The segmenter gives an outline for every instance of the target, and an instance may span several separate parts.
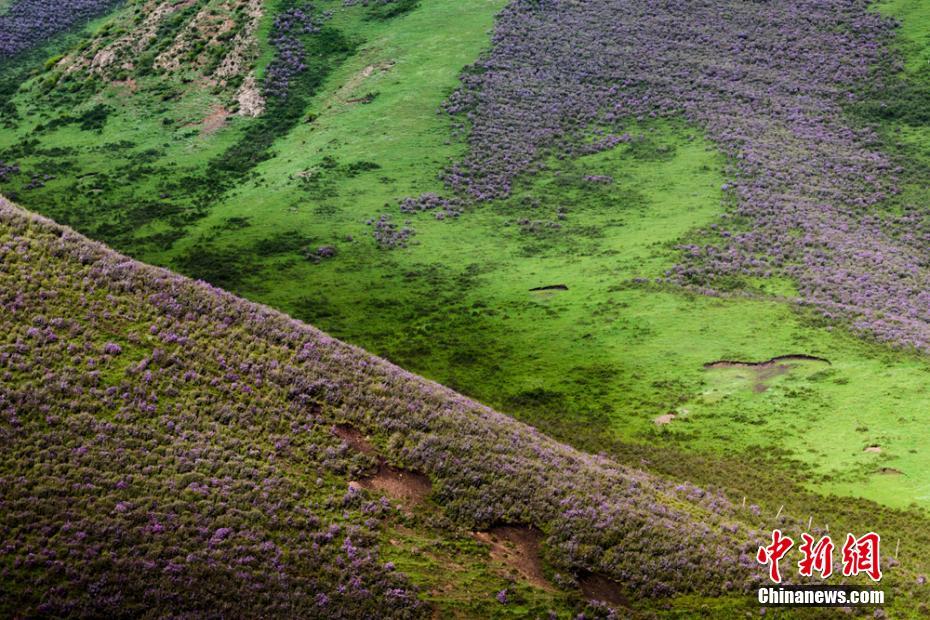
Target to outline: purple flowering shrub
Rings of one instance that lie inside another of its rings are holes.
[[[53,36],[67,31],[76,25],[103,14],[121,3],[121,0],[56,0],[52,3],[45,0],[17,0],[4,12],[0,13],[0,58],[11,57],[25,50],[46,44]]]
[[[532,525],[545,533],[544,556],[568,584],[574,574],[594,571],[645,595],[743,590],[762,574],[748,561],[758,542],[761,519],[730,504],[721,494],[685,485],[676,487],[655,477],[560,444],[532,428],[269,309],[164,270],[139,264],[71,231],[0,201],[0,439],[5,447],[0,457],[0,582],[16,595],[7,604],[16,613],[76,614],[122,609],[198,614],[244,609],[272,614],[333,617],[334,609],[346,616],[415,616],[423,611],[405,577],[379,564],[376,540],[383,504],[360,505],[366,498],[345,488],[372,461],[329,434],[333,423],[349,423],[375,438],[389,463],[431,476],[434,500],[463,527],[480,528],[503,523]]]
[[[288,386],[280,380],[310,354],[308,348],[291,351],[285,341],[253,339],[235,313],[218,322],[210,307],[225,294],[140,266],[62,230],[25,217],[0,201],[0,440],[0,590],[0,616],[186,615],[200,617],[256,616],[303,617],[419,617],[426,611],[405,576],[378,561],[379,522],[394,509],[361,497],[345,497],[348,476],[357,476],[367,463],[332,436],[314,401],[327,398],[333,388],[327,378]],[[260,359],[262,349],[283,345],[288,354]],[[267,312],[257,306],[246,312],[255,318]]]
[[[900,210],[883,208],[883,202],[898,194],[899,169],[879,150],[877,134],[850,121],[844,110],[867,80],[882,80],[872,69],[892,54],[893,23],[870,9],[864,0],[800,0],[793,2],[606,0],[515,0],[499,15],[490,52],[462,74],[462,85],[444,105],[468,135],[469,153],[444,175],[449,187],[478,202],[507,196],[517,175],[539,171],[546,156],[568,157],[596,152],[630,140],[623,129],[632,120],[680,116],[703,128],[730,159],[725,195],[730,211],[719,228],[702,231],[683,250],[682,262],[667,274],[668,281],[705,290],[722,290],[735,277],[789,276],[796,282],[801,302],[863,333],[902,347],[930,349],[930,269],[925,260],[928,224],[921,205],[903,205]]]
[[[461,200],[456,198],[448,198],[442,197],[434,193],[428,192],[415,198],[411,197],[406,197],[400,201],[399,208],[401,213],[409,214],[413,214],[425,211],[432,211],[437,219],[444,219],[448,217],[456,218],[461,214],[463,204]]]
[[[16,175],[20,173],[20,169],[17,163],[6,163],[0,160],[0,183],[4,182],[10,177]]]
[[[448,218],[457,218],[461,215],[464,203],[460,198],[447,198],[431,192],[427,192],[417,197],[406,197],[400,200],[398,206],[400,213],[407,215],[414,215],[425,212],[431,212],[436,220],[444,220]],[[406,221],[404,226],[398,226],[390,214],[382,214],[376,219],[369,219],[366,223],[372,227],[372,234],[378,247],[382,249],[390,249],[406,247],[410,238],[416,234],[416,230],[410,226],[411,221]]]
[[[379,248],[384,249],[389,249],[401,247],[406,247],[410,238],[415,234],[415,230],[408,225],[400,226],[394,222],[390,215],[386,214],[381,214],[377,220],[371,219],[366,223],[372,227],[372,234]]]
[[[275,17],[269,37],[269,42],[275,51],[275,58],[268,67],[264,81],[264,89],[267,96],[282,98],[286,97],[292,82],[298,75],[307,70],[309,62],[301,36],[319,33],[325,16],[315,15],[311,4],[304,6],[297,6],[284,10]]]

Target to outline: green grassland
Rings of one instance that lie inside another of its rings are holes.
[[[364,7],[341,8],[341,2],[319,3],[337,11],[327,27],[340,34],[340,44],[320,49],[314,81],[292,120],[265,127],[277,136],[265,160],[211,176],[261,121],[235,117],[218,133],[203,132],[202,121],[222,98],[215,92],[152,76],[141,80],[135,96],[123,86],[107,86],[73,107],[73,95],[43,94],[44,73],[14,99],[21,118],[0,135],[0,160],[18,161],[25,171],[52,174],[41,189],[25,190],[26,175],[0,187],[25,206],[53,217],[138,258],[177,269],[275,307],[588,449],[608,450],[661,471],[743,491],[748,484],[733,471],[756,468],[757,475],[800,482],[809,490],[865,498],[893,508],[930,506],[930,453],[921,429],[930,401],[930,365],[925,359],[859,340],[794,308],[790,281],[740,282],[735,296],[707,298],[654,283],[677,259],[675,244],[694,229],[710,225],[723,214],[723,159],[699,131],[675,121],[630,125],[633,141],[607,153],[551,163],[547,171],[520,181],[512,196],[440,222],[430,213],[400,214],[397,200],[427,191],[443,192],[438,173],[466,149],[438,108],[457,83],[458,73],[484,49],[502,0],[424,1],[413,12],[388,19],[367,19]],[[930,12],[919,0],[886,2],[881,9],[901,17],[909,84],[926,84]],[[825,358],[830,364],[790,362],[761,389],[746,369],[705,370],[704,364],[722,359],[756,361],[798,352]],[[408,248],[378,249],[367,221],[385,213],[417,230]],[[907,157],[930,159],[928,124],[885,119]],[[776,509],[788,487],[773,484],[749,499]],[[306,255],[322,245],[337,249],[332,259],[310,260]],[[681,471],[681,464],[705,458],[718,465]],[[908,187],[910,197],[926,196],[926,187],[916,181]],[[610,175],[611,184],[585,182],[585,175]],[[671,412],[678,417],[661,428],[653,420]],[[808,502],[802,489],[786,501]],[[105,112],[103,122],[95,122],[94,107]],[[564,284],[568,290],[529,291]],[[164,97],[143,96],[156,88]]]

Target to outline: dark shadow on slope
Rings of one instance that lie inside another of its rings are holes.
[[[563,284],[558,284],[556,285],[551,285],[536,287],[528,290],[532,292],[538,291],[561,290],[568,290],[568,286]]]
[[[599,573],[584,572],[578,575],[578,580],[582,591],[585,597],[591,601],[600,601],[614,607],[629,607],[629,601],[622,593],[620,584],[605,576]]]
[[[543,533],[535,527],[520,525],[501,525],[493,527],[486,531],[476,532],[472,536],[489,546],[492,559],[499,561],[513,570],[529,583],[543,589],[552,590],[553,587],[546,578],[540,553],[540,548],[543,538]]]
[[[717,368],[747,366],[748,367],[756,367],[773,365],[779,362],[792,361],[813,361],[825,363],[831,366],[831,362],[828,359],[806,354],[787,354],[789,355],[776,356],[767,360],[758,362],[735,360],[721,360],[705,363],[703,368]]]

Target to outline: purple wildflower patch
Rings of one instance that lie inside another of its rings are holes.
[[[702,127],[730,159],[725,195],[731,210],[718,230],[705,231],[699,242],[684,248],[681,263],[668,273],[668,281],[709,291],[733,276],[788,276],[796,282],[801,301],[861,332],[900,346],[930,349],[930,267],[923,258],[928,232],[920,206],[906,204],[903,215],[882,212],[880,205],[898,192],[896,167],[878,148],[875,132],[851,125],[844,111],[858,86],[875,77],[872,68],[887,54],[894,25],[859,0],[801,0],[794,2],[603,0],[515,0],[500,14],[489,53],[462,74],[462,87],[449,98],[445,109],[469,129],[469,154],[444,175],[449,187],[479,201],[507,196],[517,175],[527,172],[548,152],[581,155],[628,142],[622,133],[631,120],[681,116]],[[595,131],[607,137],[591,142]]]
[[[0,58],[13,56],[25,50],[45,44],[53,36],[65,32],[76,25],[103,14],[121,3],[121,0],[56,0],[52,3],[45,0],[16,0],[4,13],[0,13]]]

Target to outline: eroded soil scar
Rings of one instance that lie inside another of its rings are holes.
[[[366,437],[360,431],[349,424],[336,424],[332,430],[333,434],[341,439],[352,449],[377,458],[378,466],[376,473],[360,480],[350,482],[350,486],[355,486],[379,492],[408,506],[416,505],[426,500],[432,491],[432,485],[430,479],[422,473],[404,469],[388,464]]]
[[[427,500],[432,491],[431,479],[421,473],[389,465],[363,433],[350,424],[342,423],[332,426],[332,433],[346,443],[351,449],[375,457],[379,463],[376,474],[349,483],[350,487],[367,489],[379,492],[402,503],[408,508]],[[510,568],[529,584],[548,591],[557,590],[546,578],[540,550],[544,535],[538,528],[526,525],[500,524],[487,530],[473,533],[474,538],[488,545],[491,557]],[[578,581],[583,595],[589,600],[600,601],[612,606],[628,606],[629,602],[622,593],[619,584],[603,574],[585,572],[578,575]]]
[[[677,415],[674,413],[667,413],[657,417],[652,421],[658,426],[662,426],[667,425],[677,418]]]
[[[629,607],[629,601],[623,594],[619,583],[600,573],[584,572],[577,575],[582,592],[587,599],[591,601],[600,601],[615,607]]]
[[[550,285],[537,287],[529,289],[529,291],[534,292],[540,291],[559,290],[568,290],[568,286],[564,284],[557,284],[555,285]]]
[[[735,360],[719,360],[703,364],[705,369],[748,368],[754,373],[753,391],[757,393],[765,392],[768,388],[768,381],[778,376],[786,374],[791,370],[791,366],[783,362],[800,361],[812,361],[831,365],[830,361],[824,358],[805,354],[791,354],[774,357],[768,360],[758,362]]]
[[[811,355],[803,354],[791,354],[787,355],[777,356],[764,361],[757,362],[734,360],[721,360],[705,363],[704,368],[750,367],[761,367],[774,365],[780,362],[793,361],[813,361],[820,362],[832,365],[828,359]]]
[[[381,461],[377,473],[373,476],[360,480],[359,484],[364,488],[380,492],[407,505],[416,505],[426,501],[432,491],[432,485],[430,479],[425,474],[391,466]]]
[[[340,438],[354,450],[370,455],[374,455],[377,453],[374,447],[362,433],[349,424],[338,424],[333,427],[332,433]]]

